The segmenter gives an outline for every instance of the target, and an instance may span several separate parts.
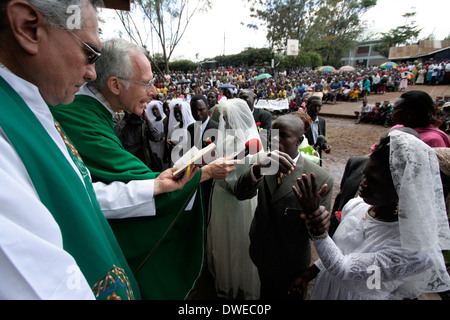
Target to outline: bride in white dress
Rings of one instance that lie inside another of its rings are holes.
[[[216,180],[214,184],[211,199],[211,215],[208,227],[207,237],[208,249],[208,267],[214,278],[217,296],[228,299],[239,299],[254,300],[259,299],[260,283],[257,269],[251,260],[249,254],[250,239],[248,235],[254,212],[257,206],[257,197],[242,201],[237,200],[233,194],[234,184],[242,173],[249,167],[251,156],[247,156],[242,164],[236,166],[236,171],[232,173],[224,180]],[[220,140],[232,135],[245,142],[254,139],[260,139],[253,116],[245,101],[240,99],[228,99],[222,98],[218,105],[220,113],[219,124],[219,136],[217,146],[224,145]]]
[[[372,154],[364,170],[364,176],[360,185],[360,197],[350,200],[343,209],[341,222],[332,239],[320,229],[310,226],[313,240],[320,259],[295,281],[295,285],[299,288],[316,276],[310,299],[350,300],[369,299],[396,300],[401,299],[414,299],[423,293],[443,292],[450,289],[450,280],[441,251],[450,249],[450,234],[437,157],[434,150],[412,135],[393,129],[388,137],[383,139],[376,150]],[[312,204],[305,199],[311,194],[314,199],[314,193],[308,193],[305,197],[305,188],[300,180],[299,185],[303,200],[299,199],[300,204]]]

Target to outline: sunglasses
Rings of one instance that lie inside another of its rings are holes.
[[[86,56],[88,64],[94,64],[100,57],[101,55],[102,54],[90,46],[82,40],[74,33],[71,30],[67,29],[66,30],[68,31],[74,36],[82,43],[86,50]]]
[[[132,82],[133,83],[144,86],[146,87],[146,91],[149,92],[154,84],[156,80],[156,78],[154,78],[148,82],[147,83],[143,82],[136,81],[134,80],[126,79],[119,77],[118,78],[124,81]]]
[[[64,26],[60,26],[56,28],[61,28],[69,32],[76,38],[80,41],[86,50],[85,50],[87,62],[89,64],[93,64],[100,58],[101,54],[99,51],[93,48],[86,43],[77,36],[73,31],[68,28]],[[59,25],[56,21],[49,17],[45,17],[51,21],[57,26]]]

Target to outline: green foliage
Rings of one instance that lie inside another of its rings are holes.
[[[411,44],[416,41],[422,29],[418,29],[418,26],[416,26],[414,21],[409,23],[405,20],[405,25],[399,26],[385,33],[381,33],[382,37],[381,40],[383,41],[375,46],[374,45],[374,49],[387,58],[389,55],[390,47],[401,45],[407,45]],[[416,12],[410,12],[403,15],[407,20],[410,18],[415,16]]]
[[[284,50],[288,39],[298,39],[302,50],[306,52],[312,51],[319,53],[325,64],[339,64],[342,57],[349,48],[356,45],[357,40],[364,28],[359,16],[370,8],[377,4],[377,0],[248,0],[252,5],[252,16],[268,29],[267,37],[273,48]],[[249,27],[258,28],[258,24],[250,22]]]
[[[211,7],[211,0],[135,0],[132,12],[141,11],[146,18],[145,20],[150,26],[151,32],[154,32],[159,41],[162,51],[162,55],[165,61],[164,69],[167,74],[169,71],[169,62],[176,47],[184,35],[190,22],[195,15],[200,12],[207,12]],[[134,41],[142,37],[134,35],[139,33],[135,23],[130,15],[126,16],[122,15],[121,21],[127,32]]]
[[[191,61],[189,60],[178,60],[169,63],[169,69],[173,71],[180,71],[184,73],[187,73],[195,71],[198,69],[199,64]]]
[[[317,67],[323,65],[322,58],[318,53],[314,52],[308,52],[300,51],[297,56],[288,56],[284,57],[280,63],[279,68],[281,69],[285,69],[309,67]]]
[[[221,66],[234,66],[238,67],[243,66],[266,66],[270,65],[272,53],[271,49],[267,48],[248,48],[243,51],[237,54],[231,55],[226,55],[218,56],[214,58]]]

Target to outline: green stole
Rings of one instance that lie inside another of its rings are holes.
[[[63,248],[73,256],[92,289],[97,299],[140,299],[139,289],[112,231],[99,206],[89,179],[85,179],[85,185],[36,117],[23,100],[4,79],[0,77],[0,125],[21,159],[42,202],[51,213],[60,227],[63,240]],[[83,170],[83,163],[79,161],[76,166]]]
[[[155,197],[156,216],[108,220],[140,287],[140,291],[143,299],[169,299],[178,300],[188,298],[197,283],[205,264],[206,225],[205,212],[200,184],[201,173],[198,173],[179,191],[159,195]],[[115,134],[111,113],[98,101],[92,97],[78,94],[72,104],[50,107],[51,112],[73,142],[90,171],[93,181],[101,181],[105,183],[116,181],[128,182],[134,180],[154,179],[160,174],[151,171],[144,163],[124,149],[119,139]],[[197,195],[192,211],[184,210],[197,189]]]

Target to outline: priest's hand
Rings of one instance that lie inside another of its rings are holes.
[[[232,172],[236,170],[235,165],[242,163],[242,160],[237,160],[232,157],[226,158],[220,158],[214,161],[209,164],[202,167],[202,173],[201,182],[205,181],[210,179],[223,180]]]
[[[174,191],[182,189],[187,182],[198,172],[199,168],[192,164],[190,170],[186,170],[184,175],[179,179],[173,179],[173,175],[177,168],[171,168],[164,171],[155,179],[154,184],[154,196],[160,194]]]

